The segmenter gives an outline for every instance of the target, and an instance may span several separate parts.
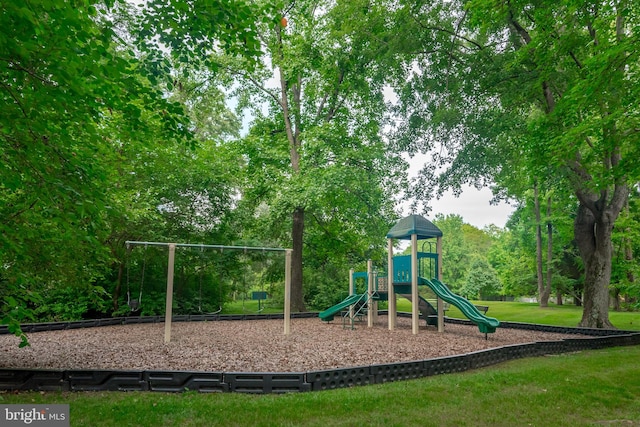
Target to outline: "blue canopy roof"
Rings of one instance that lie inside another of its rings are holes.
[[[431,222],[422,216],[413,214],[399,220],[389,232],[386,237],[396,239],[409,240],[413,234],[416,234],[418,239],[425,239],[444,236],[441,230]]]

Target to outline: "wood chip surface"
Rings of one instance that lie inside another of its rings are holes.
[[[212,371],[221,372],[298,372],[421,360],[461,354],[508,345],[540,341],[551,341],[576,336],[524,330],[500,328],[486,340],[477,327],[445,323],[445,333],[439,333],[435,327],[421,324],[419,334],[412,334],[410,318],[397,318],[397,329],[388,331],[386,316],[380,316],[374,327],[368,328],[366,323],[356,323],[356,329],[344,328],[341,319],[327,324],[316,318],[291,320],[291,335],[284,336],[284,320],[223,321],[172,323],[171,343],[164,344],[164,323],[124,325],[33,333],[29,334],[30,347],[18,348],[18,339],[10,335],[0,336],[0,368],[14,368]]]

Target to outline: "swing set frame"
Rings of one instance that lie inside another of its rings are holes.
[[[291,307],[291,259],[292,249],[263,247],[236,246],[180,243],[158,242],[133,241],[125,241],[126,247],[141,246],[159,246],[168,247],[168,263],[165,314],[164,343],[169,343],[171,339],[173,293],[175,254],[177,248],[182,247],[208,249],[231,250],[256,251],[262,251],[285,252],[285,281],[284,304],[284,335],[290,335]]]

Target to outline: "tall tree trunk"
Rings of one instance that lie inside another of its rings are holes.
[[[611,238],[613,227],[613,222],[607,214],[600,211],[597,218],[592,211],[581,203],[574,224],[574,231],[578,248],[585,267],[584,302],[583,315],[578,326],[594,328],[614,328],[609,319],[609,287],[611,275],[613,247]]]
[[[128,245],[126,245],[124,254],[122,258],[117,257],[114,250],[113,254],[116,259],[121,259],[118,264],[118,276],[115,288],[113,292],[112,299],[112,306],[115,312],[119,309],[119,305],[118,301],[120,297],[122,289],[122,283],[125,278],[125,269],[130,259],[132,248]],[[126,272],[128,273],[128,269]],[[128,280],[128,274],[127,277]]]
[[[543,271],[542,244],[541,215],[539,197],[539,190],[537,180],[534,183],[534,205],[536,224],[536,265],[539,303],[540,307],[547,307],[549,295],[545,295],[544,291],[545,289]]]
[[[621,299],[620,293],[620,289],[616,287],[613,291],[613,295],[611,297],[613,308],[614,311],[618,312],[621,310],[620,297]]]
[[[543,288],[541,294],[541,306],[548,307],[548,301],[550,297],[552,288],[552,281],[553,269],[552,265],[553,261],[553,227],[551,221],[552,201],[550,196],[547,199],[547,260],[546,283],[543,284]]]
[[[303,264],[302,260],[303,250],[304,222],[304,218],[305,212],[304,208],[299,207],[294,210],[293,217],[292,239],[293,241],[291,260],[292,265],[291,278],[291,302],[293,311],[303,312],[306,311],[303,292]]]
[[[624,241],[625,249],[625,259],[628,266],[632,264],[634,258],[633,254],[632,239],[627,237]],[[632,286],[635,282],[635,277],[634,273],[633,268],[627,267],[627,271],[626,273],[628,284]],[[637,299],[636,297],[633,297],[628,294],[625,294],[624,297],[626,304],[634,303]],[[629,200],[627,199],[625,209],[627,217],[629,216]],[[627,228],[627,235],[631,235],[631,230]]]
[[[119,307],[118,300],[119,299],[122,286],[122,282],[124,274],[125,262],[118,262],[118,275],[116,285],[112,295],[112,306],[114,311],[117,311]]]
[[[289,81],[281,63],[279,67],[280,85],[280,105],[282,109],[285,129],[289,143],[291,166],[294,175],[300,175],[300,150],[302,145],[301,136],[301,107],[302,81],[300,75],[295,81]],[[306,311],[303,290],[303,257],[304,223],[305,209],[301,207],[296,207],[293,212],[291,271],[291,300],[292,310],[301,312]],[[279,59],[284,61],[284,52],[281,27],[276,24],[276,30],[278,41],[278,51]],[[291,94],[291,104],[289,99]]]

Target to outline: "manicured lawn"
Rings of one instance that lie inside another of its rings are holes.
[[[572,426],[602,425],[613,426],[640,425],[640,363],[640,346],[634,346],[519,360],[475,371],[386,384],[329,391],[280,395],[208,394],[186,393],[182,394],[105,392],[93,393],[29,393],[0,395],[0,403],[70,403],[71,426],[355,426]]]
[[[256,314],[279,313],[283,313],[283,307],[276,305],[269,300],[263,301],[260,302],[260,308],[257,300],[239,300],[237,301],[226,302],[221,313],[222,314]]]
[[[503,321],[508,321],[543,324],[574,327],[578,325],[582,315],[582,307],[577,307],[573,305],[561,305],[551,304],[546,308],[540,308],[538,304],[533,303],[491,301],[472,301],[476,304],[490,306],[487,315]],[[640,312],[619,312],[609,311],[609,318],[618,329],[627,330],[640,330]],[[410,312],[412,307],[407,299],[398,299],[398,310]],[[463,314],[451,304],[446,316],[457,318],[465,318]]]

